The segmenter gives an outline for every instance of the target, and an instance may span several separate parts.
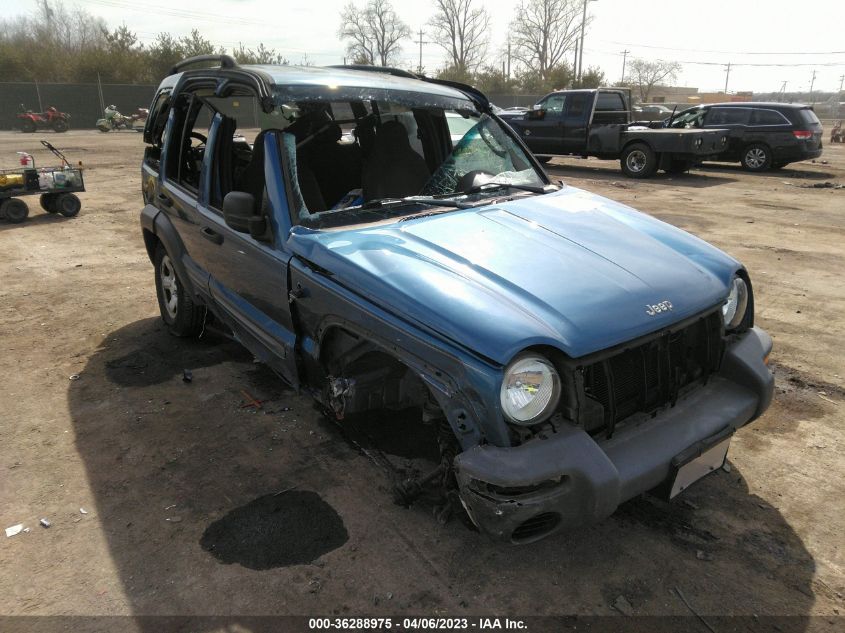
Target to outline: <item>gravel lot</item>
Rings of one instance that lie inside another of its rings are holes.
[[[0,228],[0,528],[22,523],[32,531],[0,540],[0,615],[251,615],[272,614],[327,615],[614,614],[621,595],[638,615],[689,614],[676,589],[702,614],[824,616],[800,621],[798,630],[843,630],[845,479],[845,345],[845,189],[814,188],[824,182],[845,183],[845,146],[826,147],[822,160],[754,176],[733,165],[705,166],[685,176],[633,181],[622,177],[615,162],[557,159],[547,167],[555,178],[626,203],[710,241],[745,262],[754,281],[758,323],[773,335],[777,391],[774,405],[759,421],[737,433],[729,455],[730,469],[708,477],[671,505],[646,497],[625,504],[613,517],[594,527],[518,548],[491,543],[455,520],[440,526],[425,502],[408,509],[392,504],[388,474],[315,411],[309,399],[289,390],[240,346],[212,333],[201,341],[177,340],[167,334],[158,317],[152,270],[139,231],[141,138],[139,134],[74,131],[48,139],[87,167],[82,214],[72,221],[44,214],[33,196],[29,222]],[[36,136],[0,131],[0,166],[14,166],[18,149],[34,152],[39,165],[49,161]],[[370,432],[396,465],[412,459],[389,445],[412,423],[399,415],[374,421]],[[192,370],[192,383],[182,381],[185,368]]]

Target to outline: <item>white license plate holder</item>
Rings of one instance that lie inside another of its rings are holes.
[[[726,458],[733,432],[733,428],[729,428],[694,445],[673,459],[670,478],[669,495],[670,499],[678,495],[699,479],[723,466]]]

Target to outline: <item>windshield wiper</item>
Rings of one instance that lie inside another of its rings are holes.
[[[479,193],[485,189],[493,187],[498,188],[509,188],[526,191],[539,194],[543,194],[559,190],[559,188],[552,185],[541,186],[502,182],[486,182],[472,187],[465,192],[469,194]]]

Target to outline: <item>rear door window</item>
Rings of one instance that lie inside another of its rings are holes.
[[[710,109],[706,116],[705,125],[709,126],[732,125],[747,125],[749,121],[751,112],[748,108],[725,108],[715,107]]]
[[[146,143],[158,147],[162,145],[162,134],[167,122],[170,106],[170,102],[171,90],[168,88],[158,93],[155,98],[149,112],[147,121],[145,125],[143,137]]]
[[[621,95],[617,93],[603,93],[599,92],[596,104],[596,111],[625,111],[626,109]]]
[[[750,125],[759,125],[763,126],[772,125],[789,125],[790,123],[781,113],[775,110],[761,109],[754,109],[751,114]]]
[[[576,118],[582,118],[589,107],[590,101],[590,96],[586,94],[575,94],[570,97],[567,110],[567,117]]]
[[[820,121],[814,111],[808,108],[804,108],[799,110],[799,115],[803,123],[810,125],[820,125]]]

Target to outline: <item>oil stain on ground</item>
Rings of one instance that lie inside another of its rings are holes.
[[[300,564],[309,564],[323,555],[343,545],[349,538],[341,516],[314,491],[288,491],[263,496],[246,505],[233,510],[225,516],[211,524],[205,531],[199,544],[224,564],[237,563],[249,569],[262,570]]]

